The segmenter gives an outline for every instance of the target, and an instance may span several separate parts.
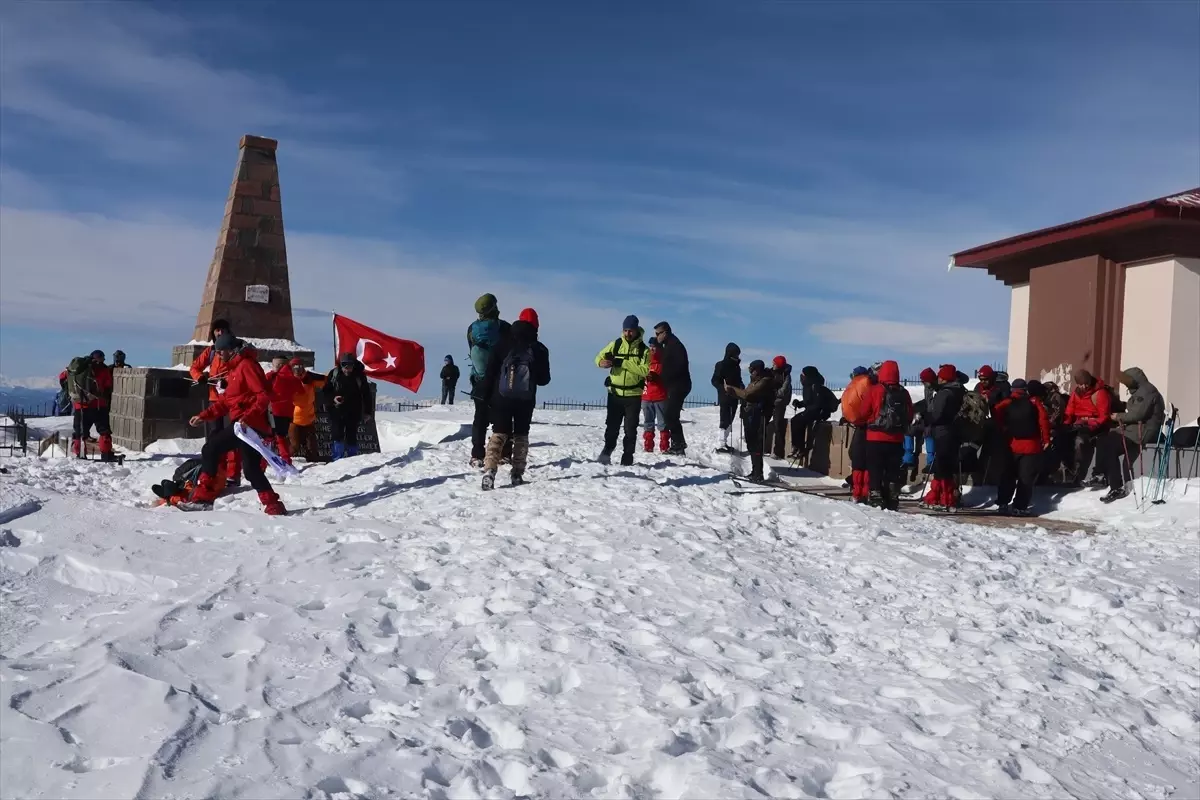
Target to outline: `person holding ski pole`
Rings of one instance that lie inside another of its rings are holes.
[[[1130,393],[1124,412],[1110,414],[1110,420],[1121,429],[1111,431],[1101,439],[1097,454],[1097,458],[1107,482],[1108,493],[1100,499],[1105,503],[1110,503],[1127,495],[1126,474],[1130,476],[1133,463],[1138,460],[1144,447],[1157,442],[1166,416],[1165,402],[1159,390],[1149,381],[1141,368],[1131,367],[1120,373],[1119,380]],[[1127,463],[1120,463],[1123,455]]]
[[[725,395],[741,400],[741,415],[744,425],[746,446],[751,459],[752,468],[748,480],[761,483],[764,479],[763,455],[769,436],[767,425],[774,410],[777,384],[773,373],[768,371],[763,361],[754,359],[749,366],[750,383],[744,388],[727,383],[723,386]]]

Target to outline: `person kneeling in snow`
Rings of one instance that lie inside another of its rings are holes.
[[[232,423],[241,422],[265,440],[272,436],[267,414],[271,398],[264,374],[253,350],[247,353],[236,348],[236,339],[226,331],[217,337],[213,347],[226,366],[224,377],[224,390],[203,412],[191,418],[190,423],[193,427],[228,416]],[[228,452],[240,452],[243,472],[257,493],[267,515],[284,515],[287,511],[264,474],[261,457],[255,447],[237,438],[232,424],[210,435],[201,451],[202,467],[189,501],[195,503],[212,504],[221,490],[217,480],[219,462]]]
[[[509,334],[492,349],[482,381],[477,384],[478,396],[488,403],[493,433],[486,447],[482,490],[493,490],[497,470],[507,441],[512,438],[511,481],[514,487],[522,484],[528,458],[530,425],[536,402],[537,387],[548,385],[551,379],[548,349],[538,341],[539,318],[535,310],[528,308],[521,311],[518,320],[511,325]]]
[[[743,421],[746,445],[751,458],[752,470],[748,477],[750,481],[760,482],[764,480],[763,465],[763,455],[769,436],[767,427],[775,406],[777,382],[773,373],[768,371],[763,361],[755,359],[749,366],[750,384],[744,389],[727,383],[724,388],[726,394],[742,401],[741,417]]]

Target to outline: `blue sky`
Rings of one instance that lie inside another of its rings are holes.
[[[77,351],[124,349],[136,364],[166,364],[171,346],[189,339],[242,133],[277,137],[298,339],[331,361],[330,309],[424,344],[433,369],[447,352],[461,358],[474,297],[491,290],[509,319],[527,304],[538,309],[556,377],[547,397],[599,398],[603,378],[590,361],[630,312],[648,324],[668,318],[690,348],[695,381],[703,386],[726,341],[737,341],[751,357],[780,354],[839,378],[857,364],[895,356],[906,375],[945,360],[968,366],[1004,360],[1009,296],[986,274],[945,270],[950,252],[1200,184],[1200,8],[1194,3],[699,3],[638,6],[632,3],[172,4],[2,2],[0,19],[0,370],[9,380],[52,376]]]

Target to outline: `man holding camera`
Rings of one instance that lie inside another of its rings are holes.
[[[596,366],[609,372],[604,384],[608,388],[607,401],[607,412],[604,447],[598,459],[603,464],[610,463],[612,454],[616,447],[618,433],[623,424],[624,432],[621,466],[632,466],[636,442],[642,395],[649,369],[649,351],[643,339],[644,331],[635,315],[624,318],[622,336],[606,346],[595,358]]]

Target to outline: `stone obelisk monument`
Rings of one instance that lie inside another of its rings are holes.
[[[240,139],[238,161],[225,206],[223,219],[214,254],[210,264],[191,342],[173,348],[172,362],[189,364],[209,342],[209,330],[214,319],[229,321],[234,334],[255,347],[260,361],[268,361],[274,357],[299,358],[307,366],[314,367],[314,353],[295,342],[278,168],[276,159],[277,141],[247,134]]]

